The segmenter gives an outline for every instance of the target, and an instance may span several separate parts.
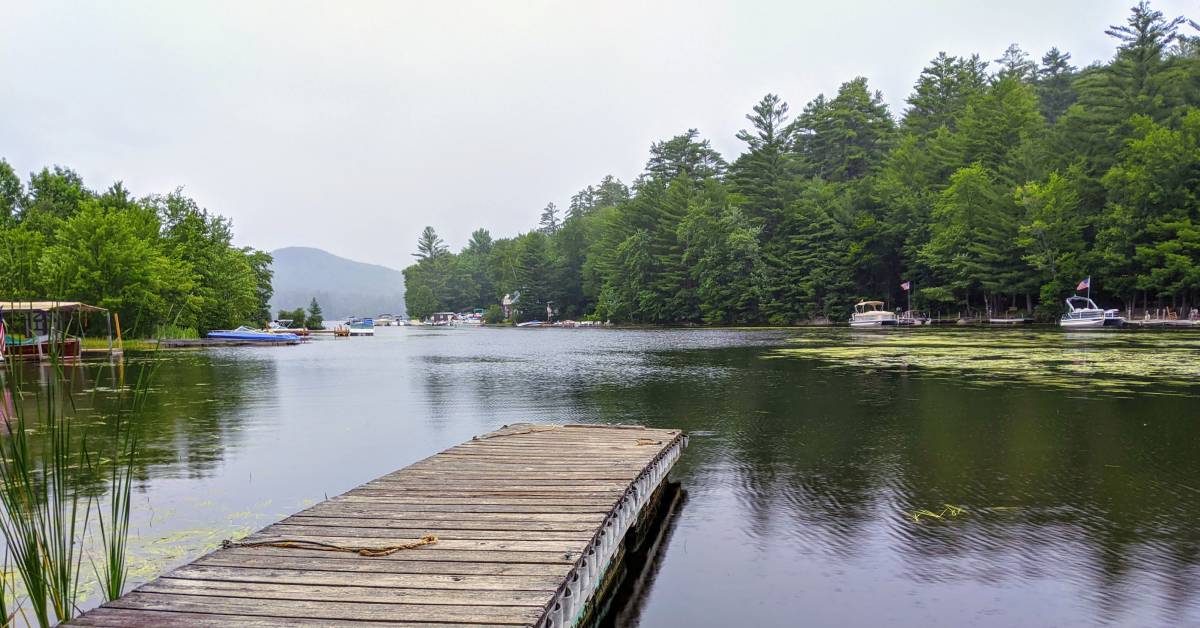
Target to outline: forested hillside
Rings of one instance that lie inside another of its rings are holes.
[[[577,193],[562,212],[552,203],[543,211],[540,228],[513,238],[495,240],[481,229],[457,255],[447,251],[431,227],[421,236],[417,263],[405,270],[409,314],[485,306],[517,290],[525,317],[543,317],[547,300],[565,317],[594,316],[600,319],[644,323],[796,323],[816,318],[845,319],[858,298],[878,298],[902,306],[901,282],[913,281],[915,306],[950,313],[1025,307],[1052,318],[1080,279],[1091,275],[1094,295],[1106,306],[1194,306],[1200,293],[1200,32],[1195,21],[1166,17],[1144,2],[1133,9],[1126,23],[1107,29],[1117,48],[1110,61],[1078,69],[1067,52],[1052,48],[1036,60],[1015,44],[996,60],[939,54],[922,71],[902,112],[892,112],[862,76],[847,81],[832,95],[819,95],[794,116],[785,100],[768,93],[747,116],[749,126],[738,134],[745,151],[728,161],[695,129],[653,144],[644,171],[629,187],[610,177]]]
[[[232,246],[232,224],[225,218],[208,212],[178,190],[168,194],[135,198],[118,181],[102,193],[88,189],[75,171],[57,166],[32,173],[25,184],[6,161],[0,159],[0,300],[79,300],[118,312],[127,335],[152,335],[164,324],[204,331],[270,320],[267,307],[271,294],[271,257],[266,252]]]
[[[272,251],[273,288],[272,311],[307,306],[312,298],[317,298],[327,319],[339,319],[351,316],[371,316],[384,313],[404,315],[404,283],[400,271],[382,266],[359,262],[334,255],[323,250],[307,247],[287,247]]]

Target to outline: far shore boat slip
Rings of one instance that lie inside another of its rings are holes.
[[[476,438],[318,504],[200,558],[72,621],[77,626],[263,626],[392,624],[570,626],[594,611],[593,596],[606,587],[613,566],[621,557],[626,534],[656,508],[669,472],[688,442],[682,431],[629,426],[516,424]]]

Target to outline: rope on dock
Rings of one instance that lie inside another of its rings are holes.
[[[237,548],[276,547],[281,548],[353,553],[366,557],[384,557],[403,550],[415,549],[420,547],[437,543],[438,537],[432,534],[428,534],[413,542],[392,546],[375,547],[355,546],[343,546],[316,541],[299,539],[283,539],[271,541],[247,542],[238,542],[227,539],[222,541],[222,549]]]

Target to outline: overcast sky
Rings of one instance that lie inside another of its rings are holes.
[[[0,155],[23,175],[52,163],[72,167],[96,190],[120,179],[137,195],[183,188],[204,207],[233,218],[238,243],[268,250],[291,245],[315,246],[346,257],[397,267],[408,265],[418,231],[432,224],[456,250],[479,225],[501,238],[532,228],[548,200],[564,207],[573,192],[612,173],[628,183],[642,169],[650,143],[696,126],[730,160],[741,150],[734,136],[753,104],[767,92],[780,93],[798,113],[810,99],[858,75],[866,76],[898,114],[920,70],[938,51],[995,58],[1013,41],[1038,57],[1054,44],[1071,53],[1077,66],[1110,58],[1115,44],[1102,30],[1125,19],[1133,0],[1008,0],[1004,2],[853,0],[834,2],[498,2],[106,2],[100,3],[3,0],[0,4]],[[1177,0],[1153,3],[1166,14],[1200,17],[1200,2]]]

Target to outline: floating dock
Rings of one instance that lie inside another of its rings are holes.
[[[305,342],[302,338],[294,339],[253,340],[243,339],[209,338],[201,338],[199,339],[163,339],[159,341],[161,347],[167,349],[219,347],[258,346],[275,346],[296,345]]]
[[[518,424],[486,434],[318,504],[204,556],[75,619],[74,626],[215,626],[514,625],[557,628],[593,619],[625,549],[625,538],[657,509],[670,470],[687,444],[681,431],[622,426]]]

